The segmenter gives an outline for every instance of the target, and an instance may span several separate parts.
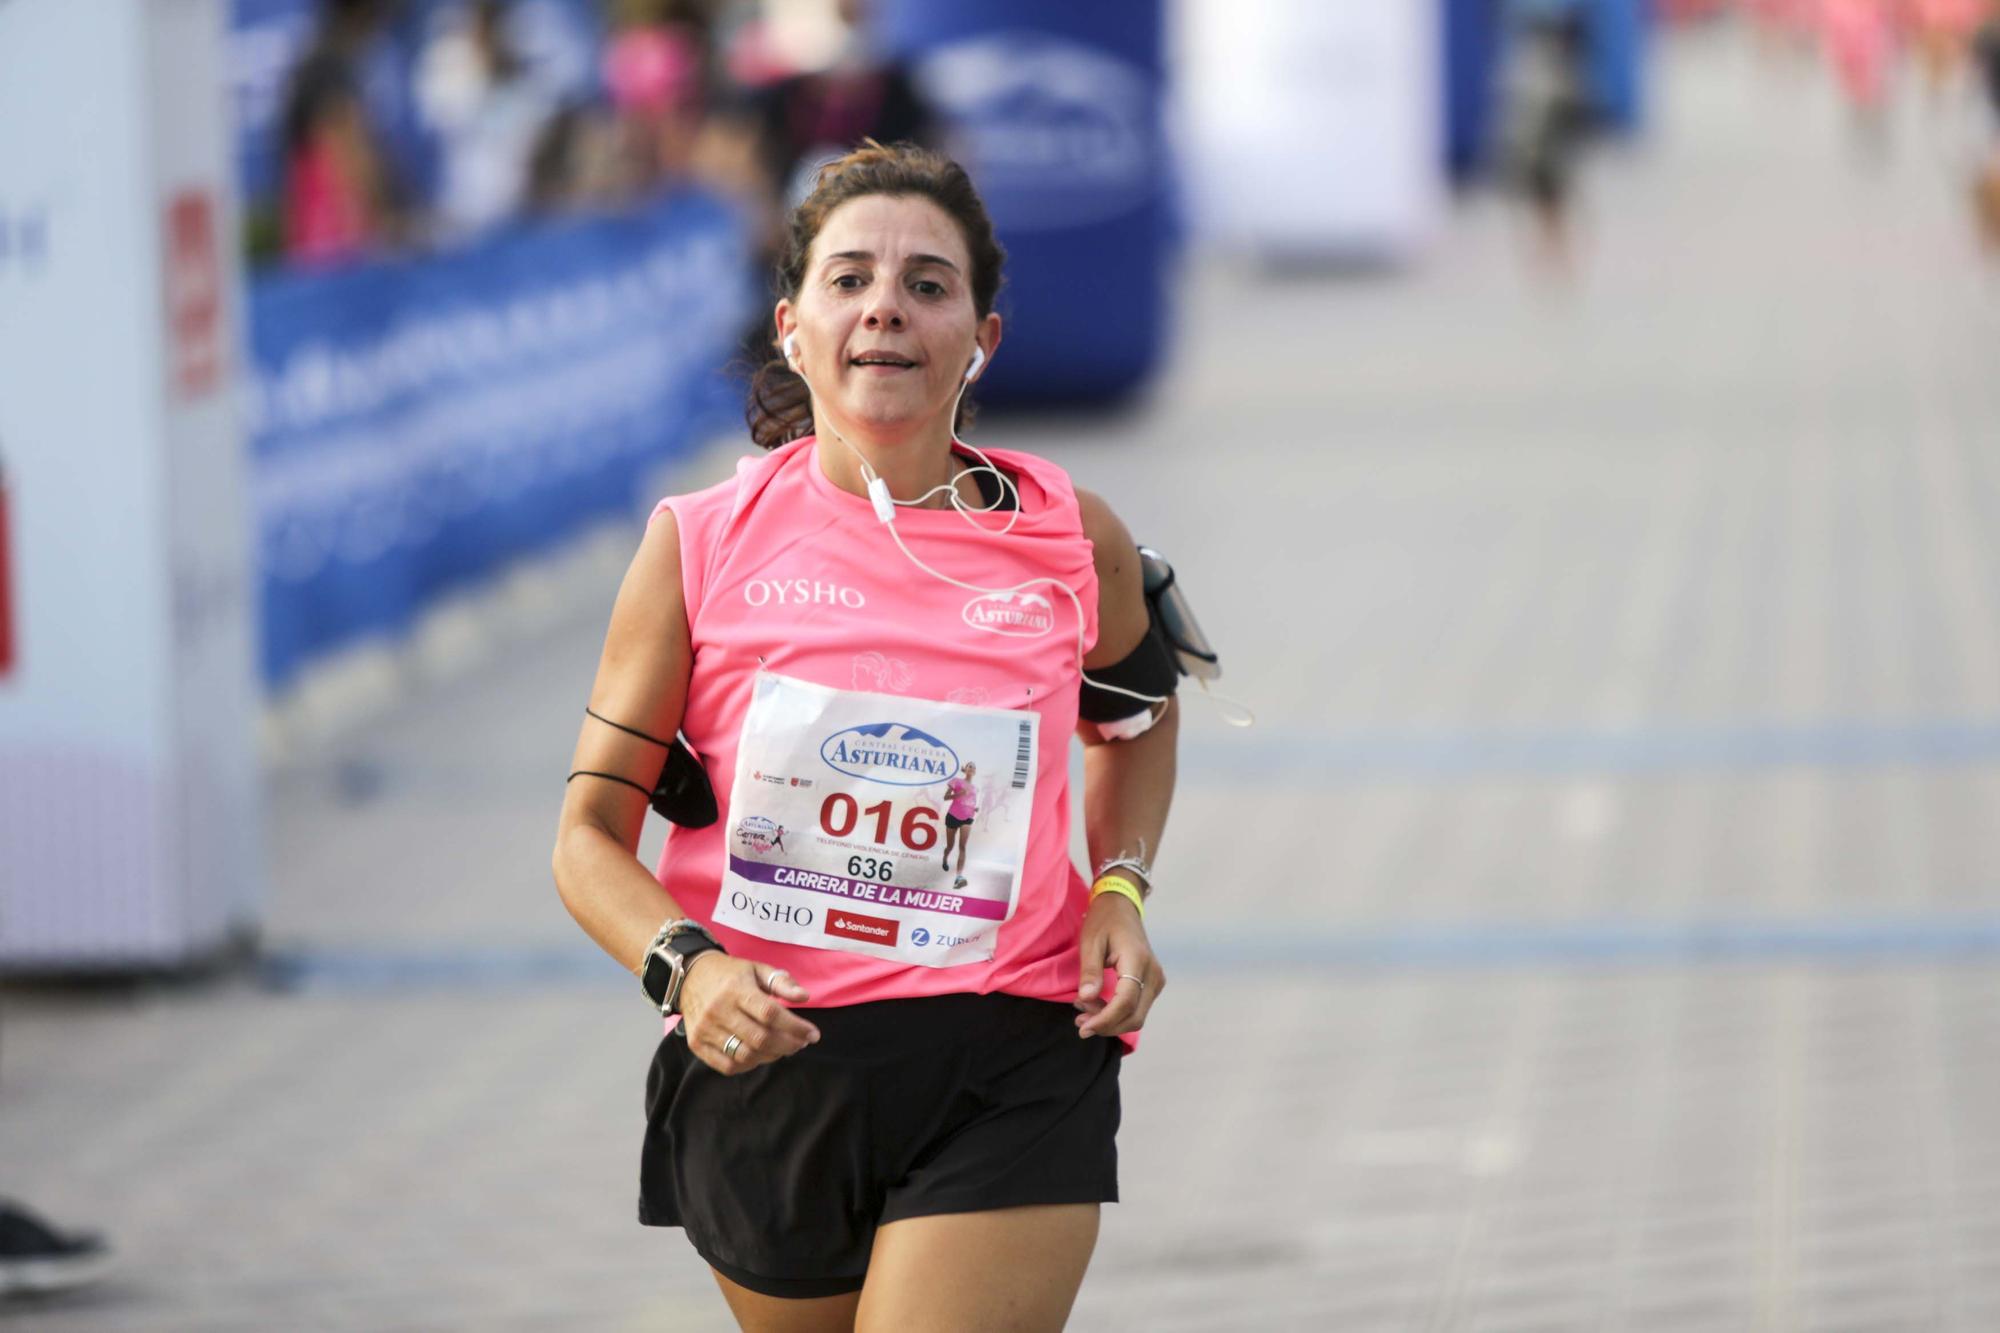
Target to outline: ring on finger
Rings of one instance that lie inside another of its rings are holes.
[[[737,1035],[731,1034],[724,1043],[722,1047],[722,1052],[725,1058],[734,1058],[743,1045],[742,1039]]]
[[[1143,993],[1146,989],[1146,983],[1141,977],[1123,972],[1116,974],[1120,980],[1127,979],[1134,981],[1140,988]]]

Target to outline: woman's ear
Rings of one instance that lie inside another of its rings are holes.
[[[797,370],[796,361],[797,357],[796,344],[797,331],[793,312],[789,299],[781,299],[774,308],[774,326],[778,350],[792,369]]]
[[[985,354],[981,366],[982,371],[990,364],[1001,343],[1003,331],[1001,316],[996,312],[989,314],[982,320],[975,334],[975,344]]]

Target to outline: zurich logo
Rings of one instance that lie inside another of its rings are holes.
[[[954,120],[969,146],[968,157],[996,222],[1007,228],[1054,229],[1084,225],[1129,213],[1149,200],[1157,187],[1160,150],[1155,80],[1144,70],[1099,49],[1036,31],[987,33],[943,46],[926,56],[919,74],[926,93]]]
[[[854,726],[832,734],[822,744],[820,752],[823,761],[836,771],[876,783],[901,786],[931,786],[948,779],[962,767],[956,752],[941,740],[908,724],[884,722]]]
[[[1029,592],[983,594],[966,603],[961,614],[965,623],[975,628],[1014,637],[1035,637],[1046,635],[1053,628],[1055,618],[1052,604],[1046,597]]]
[[[909,938],[911,945],[922,946],[929,944],[931,937],[929,931],[922,927],[917,927],[911,931]]]

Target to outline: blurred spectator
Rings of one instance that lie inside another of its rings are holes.
[[[557,110],[541,129],[530,155],[525,202],[527,212],[535,216],[584,211],[615,205],[625,196],[628,176],[616,122],[595,105],[572,103]]]
[[[790,208],[809,193],[819,165],[844,154],[866,137],[888,145],[905,140],[930,146],[935,144],[934,122],[908,67],[883,55],[872,38],[866,0],[832,0],[839,29],[831,56],[821,67],[783,77],[755,97],[755,109],[760,131],[760,152],[770,180],[776,185],[783,208]]]
[[[437,234],[454,239],[475,235],[519,214],[527,199],[531,161],[543,131],[555,110],[555,99],[544,90],[516,50],[508,28],[509,5],[503,0],[475,0],[460,14],[460,21],[445,28],[424,53],[418,76],[418,93],[425,120],[440,139],[442,166],[435,207]]]
[[[1910,17],[1932,93],[1940,92],[1952,82],[1964,60],[1970,39],[1980,22],[1985,5],[1984,0],[1910,0]]]
[[[1986,15],[1974,34],[1972,47],[1983,93],[1991,115],[1990,128],[2000,138],[2000,0],[1989,0]]]
[[[656,15],[624,25],[614,36],[604,57],[604,80],[617,113],[633,193],[641,195],[690,176],[708,99],[706,32],[697,15],[676,13],[674,7],[662,5]]]
[[[2000,258],[2000,0],[1989,0],[1986,16],[1974,37],[1972,47],[1987,114],[1983,158],[1977,174],[1975,191],[1983,234],[1990,254]]]
[[[363,95],[363,67],[390,11],[386,0],[325,0],[320,30],[290,80],[282,119],[283,161],[281,220],[285,256],[296,263],[327,263],[353,258],[378,248],[400,233],[397,189]]]
[[[764,11],[767,5],[751,0],[725,10],[724,21],[718,25],[716,47],[728,82],[737,89],[759,89],[767,87],[798,71],[799,62],[786,53],[776,35],[776,30]],[[827,5],[832,0],[820,0]]]
[[[1541,255],[1554,270],[1565,271],[1571,262],[1571,209],[1576,161],[1595,119],[1595,104],[1590,89],[1590,15],[1583,0],[1513,0],[1509,13],[1514,30],[1506,83],[1505,149],[1508,174],[1533,209]]]
[[[882,55],[871,39],[865,0],[600,0],[608,30],[597,56],[598,88],[578,89],[572,77],[537,72],[528,7],[513,0],[436,0],[409,11],[423,20],[397,23],[401,0],[321,0],[320,28],[288,80],[282,119],[282,178],[275,206],[253,205],[252,252],[309,264],[338,262],[419,240],[465,241],[517,217],[635,207],[659,192],[692,182],[729,196],[742,208],[760,249],[772,246],[787,196],[807,188],[818,165],[864,139],[934,143],[933,122],[908,68]],[[422,181],[427,210],[411,207],[410,182]],[[413,59],[419,28],[432,34]]]
[[[1801,48],[1806,47],[1816,19],[1818,0],[1744,0],[1751,10],[1768,45],[1780,45]]]
[[[1885,108],[1891,58],[1894,53],[1895,33],[1886,0],[1823,0],[1822,15],[1823,37],[1842,91],[1851,105],[1860,142],[1866,148],[1880,148],[1886,131]]]

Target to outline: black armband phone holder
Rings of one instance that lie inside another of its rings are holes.
[[[715,823],[719,816],[717,800],[702,762],[683,737],[677,735],[650,798],[651,807],[664,818],[682,827],[701,828]]]
[[[665,748],[667,752],[661,771],[651,791],[630,779],[614,774],[584,770],[570,773],[570,781],[579,776],[592,776],[620,783],[646,794],[652,809],[670,822],[685,828],[701,828],[715,823],[720,814],[713,788],[701,761],[684,736],[678,733],[671,743],[611,720],[586,707],[587,715],[616,729]]]
[[[1219,679],[1221,672],[1219,657],[1202,631],[1174,570],[1162,554],[1152,548],[1140,546],[1144,589],[1151,622],[1171,651],[1179,674],[1192,676],[1203,682]]]
[[[1172,694],[1177,686],[1179,672],[1157,619],[1153,619],[1140,643],[1117,663],[1101,668],[1093,668],[1081,684],[1078,714],[1084,720],[1098,724],[1121,721],[1153,706],[1134,695],[1162,697]]]
[[[1199,626],[1171,565],[1155,549],[1139,546],[1144,590],[1148,614],[1148,628],[1140,643],[1124,659],[1106,668],[1093,668],[1080,689],[1079,717],[1098,725],[1130,719],[1151,706],[1134,695],[1161,698],[1175,693],[1181,675],[1191,675],[1205,682],[1220,677],[1219,660]],[[1115,689],[1099,688],[1097,682]]]

